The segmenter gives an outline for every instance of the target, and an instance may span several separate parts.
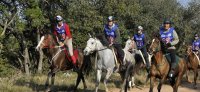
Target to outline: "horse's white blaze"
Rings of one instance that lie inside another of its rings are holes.
[[[42,36],[36,48],[38,50],[42,43],[43,43],[44,37],[45,36]]]
[[[153,39],[151,44],[150,47],[151,49],[153,42],[154,44],[155,39]]]

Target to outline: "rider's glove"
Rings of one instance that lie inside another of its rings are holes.
[[[172,45],[169,43],[166,44],[167,47],[171,47]]]

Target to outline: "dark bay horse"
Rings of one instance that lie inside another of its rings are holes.
[[[192,51],[192,46],[188,46],[187,49],[187,61],[188,59],[187,65],[188,69],[186,75],[186,77],[189,83],[190,81],[188,77],[189,70],[193,70],[194,74],[194,88],[197,88],[197,84],[196,80],[197,82],[198,72],[198,68],[200,68],[199,63],[198,55],[196,54],[194,54],[196,53]]]
[[[61,71],[69,70],[73,68],[73,66],[71,60],[67,54],[67,51],[61,47],[57,46],[57,44],[52,35],[50,34],[45,34],[45,35],[41,37],[41,39],[36,48],[37,50],[41,49],[46,48],[46,51],[47,50],[45,54],[49,57],[50,61],[50,70],[48,74],[48,76],[46,82],[46,87],[47,87],[46,91],[51,91],[51,87],[54,83],[55,75],[56,72]],[[76,49],[75,51],[74,49],[74,54],[77,59],[77,61],[78,71],[76,71],[78,75],[76,82],[76,84],[74,90],[76,90],[81,80],[82,80],[85,89],[87,86],[85,82],[84,73],[87,73],[89,70],[90,61],[90,57],[88,56],[84,56],[82,51]],[[49,86],[49,82],[51,79],[51,83]]]
[[[170,69],[170,65],[166,57],[167,56],[163,54],[161,45],[162,43],[159,37],[160,36],[155,36],[151,43],[150,48],[149,46],[149,51],[152,55],[153,54],[151,67],[150,72],[150,88],[149,92],[153,92],[153,87],[155,78],[159,78],[160,79],[158,87],[157,86],[158,92],[160,92],[163,82],[167,79],[169,70]],[[177,56],[176,58],[180,58],[178,60],[177,66],[175,70],[175,76],[170,83],[173,88],[173,92],[177,92],[178,91],[178,87],[183,76],[186,70],[186,61],[184,59]]]

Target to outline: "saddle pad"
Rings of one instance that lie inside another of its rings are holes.
[[[73,49],[73,53],[77,61],[79,53],[79,52],[76,48],[74,51]]]
[[[70,58],[69,50],[68,52],[65,48],[64,51],[68,60],[71,61],[71,56]],[[79,53],[77,49],[76,49],[72,51],[74,52],[73,53],[77,61],[78,58],[78,55]]]

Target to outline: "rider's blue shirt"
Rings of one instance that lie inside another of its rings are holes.
[[[138,35],[140,34],[135,34],[134,37],[134,39],[136,42],[137,47],[139,48],[143,46],[144,46],[145,42],[144,44],[145,36],[144,34]]]
[[[174,28],[172,27],[167,30],[169,31],[165,31],[165,29],[163,28],[160,29],[160,33],[162,41],[165,43],[169,42],[167,41],[172,42],[173,40],[173,34]]]

